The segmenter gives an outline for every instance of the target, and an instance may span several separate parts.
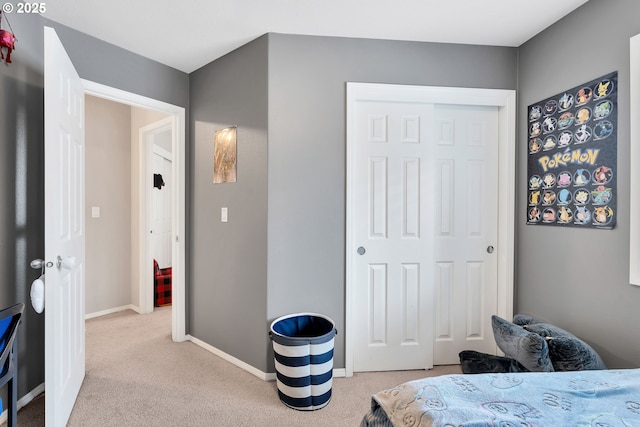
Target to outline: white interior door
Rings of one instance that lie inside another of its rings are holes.
[[[354,261],[355,274],[354,335],[354,367],[358,371],[425,369],[433,366],[433,295],[430,268],[432,241],[428,224],[430,210],[428,189],[430,148],[429,143],[430,125],[434,106],[415,103],[367,102],[358,104],[354,112],[354,140],[351,176],[355,184],[353,212],[357,251]]]
[[[160,268],[166,268],[171,266],[171,251],[172,219],[171,215],[172,209],[171,202],[172,190],[171,186],[172,180],[171,174],[172,168],[171,154],[165,150],[155,146],[152,158],[153,175],[159,174],[162,178],[164,185],[160,188],[154,187],[152,191],[151,224],[151,250],[153,258],[157,260]]]
[[[84,311],[84,251],[85,245],[84,200],[84,91],[82,83],[57,35],[53,29],[46,27],[44,32],[45,62],[45,228],[45,259],[55,264],[46,270],[45,302],[45,417],[47,425],[65,426],[83,381],[85,370]]]
[[[433,278],[435,289],[435,330],[434,365],[459,364],[459,351],[472,350],[492,354],[496,354],[496,344],[492,334],[491,315],[497,313],[497,257],[494,250],[497,245],[498,175],[498,111],[497,107],[451,105],[436,105],[434,116],[434,172],[432,200],[436,211],[433,218],[434,238]]]
[[[412,369],[428,368],[435,364],[459,364],[458,352],[468,349],[495,354],[496,350],[490,323],[491,313],[508,318],[512,315],[513,205],[514,154],[511,146],[515,138],[515,93],[510,91],[348,83],[347,260],[347,311],[346,364],[347,376],[356,371]]]

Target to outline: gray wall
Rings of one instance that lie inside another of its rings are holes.
[[[346,82],[374,82],[402,84],[510,89],[516,89],[517,49],[493,47],[269,34],[269,138],[268,309],[267,314],[270,321],[284,314],[306,311],[319,312],[335,320],[339,334],[336,339],[334,358],[335,367],[345,367],[344,359],[346,184]],[[272,357],[268,357],[269,371],[274,371]]]
[[[640,287],[630,286],[629,281],[629,142],[629,38],[640,33],[640,4],[635,0],[591,0],[575,12],[519,48],[519,123],[517,203],[517,310],[534,314],[573,332],[594,346],[609,367],[640,367]],[[616,70],[618,74],[618,114],[617,225],[613,231],[534,226],[525,225],[527,176],[526,130],[527,106],[548,97]]]
[[[184,107],[188,106],[189,75],[141,57],[35,15],[12,15],[11,23],[18,39],[12,65],[0,64],[0,181],[0,197],[3,201],[3,207],[0,211],[0,269],[3,281],[0,285],[0,306],[4,307],[19,302],[28,304],[19,334],[19,376],[18,393],[20,397],[44,382],[44,316],[35,313],[29,303],[30,283],[40,274],[29,267],[29,261],[44,255],[44,212],[43,173],[44,162],[43,145],[43,27],[48,24],[56,29],[81,77],[90,80]]]
[[[43,19],[44,24],[53,27],[57,33],[81,78],[182,107],[188,108],[188,97],[189,75],[116,46],[61,25],[47,19]]]
[[[43,30],[39,18],[25,15],[23,19],[12,19],[11,24],[18,38],[15,51],[12,56],[13,63],[8,66],[0,65],[0,198],[4,202],[0,212],[0,270],[2,274],[0,285],[0,307],[6,307],[21,302],[27,304],[18,336],[19,344],[18,396],[22,396],[44,381],[44,318],[33,310],[29,303],[29,291],[31,282],[41,273],[28,267],[30,260],[44,257],[44,243],[42,235],[44,228],[44,199],[42,170],[44,166],[43,141],[44,136],[43,125]],[[6,402],[6,390],[2,390],[1,398]]]
[[[274,372],[273,359],[267,335],[270,322],[281,315],[305,311],[324,313],[335,320],[339,334],[336,342],[335,367],[344,367],[345,203],[346,126],[345,121],[346,82],[350,81],[516,89],[516,49],[487,47],[269,34],[191,74],[192,154],[192,203],[190,331],[192,335],[265,372]],[[212,185],[213,132],[215,128],[238,124],[238,184]],[[229,206],[229,224],[220,224],[219,218],[221,206]]]
[[[190,334],[219,349],[261,370],[265,369],[268,336],[266,327],[267,269],[267,37],[264,36],[191,74],[191,158],[190,189],[192,198],[190,222],[191,232],[189,241],[191,277],[188,316]],[[237,125],[237,183],[213,184],[213,140],[215,130]],[[223,206],[228,208],[228,223],[220,223],[220,211]]]

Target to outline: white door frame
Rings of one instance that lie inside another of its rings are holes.
[[[120,103],[161,112],[170,116],[167,120],[171,121],[173,130],[172,147],[173,156],[172,169],[173,206],[172,219],[174,239],[172,250],[172,340],[178,342],[186,340],[186,308],[185,275],[186,265],[185,261],[186,233],[186,171],[185,108],[90,81],[82,80],[86,94]],[[148,230],[147,203],[140,209],[142,223],[139,231]],[[151,275],[153,266],[146,261],[146,256],[140,256],[140,271],[148,271]],[[142,247],[147,245],[146,231],[144,238],[140,241]],[[141,252],[148,253],[146,246]],[[151,312],[154,304],[151,300]],[[144,304],[141,297],[140,304]],[[146,193],[142,192],[141,198]]]
[[[139,191],[140,198],[139,221],[140,260],[139,273],[139,297],[141,313],[150,313],[154,311],[154,301],[153,258],[151,254],[151,228],[153,179],[152,175],[153,135],[172,129],[172,140],[175,140],[175,134],[174,117],[170,116],[145,126],[139,129]],[[176,195],[175,188],[172,181],[172,207],[176,208],[173,199]],[[174,212],[172,212],[172,227],[175,227],[173,216]],[[172,289],[174,279],[172,269]],[[172,307],[173,305],[173,288],[172,290]],[[173,260],[173,246],[172,248],[172,264]],[[172,172],[174,171],[172,158]]]
[[[353,211],[354,196],[354,183],[350,175],[351,167],[353,163],[354,113],[356,103],[362,101],[373,101],[422,102],[438,104],[499,107],[499,138],[498,239],[496,253],[498,260],[498,296],[497,315],[511,320],[513,314],[513,285],[515,234],[515,191],[516,95],[514,90],[440,87],[383,84],[355,83],[347,82],[347,182],[346,255],[345,328],[345,366],[346,376],[353,376],[353,316],[355,300],[354,289],[355,272],[352,266],[357,253],[358,242],[354,238],[354,220],[349,213]]]

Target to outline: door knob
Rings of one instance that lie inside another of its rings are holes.
[[[53,266],[53,263],[49,261],[50,262],[47,262],[41,259],[35,259],[30,262],[30,264],[31,268],[36,269],[44,269],[45,267],[49,268]]]
[[[494,251],[494,247],[491,245],[490,244],[487,248],[487,253],[492,254]]]
[[[72,270],[75,268],[76,262],[76,258],[74,257],[63,258],[59,255],[58,254],[57,260],[57,264],[56,264],[58,269],[63,268],[67,270]]]
[[[37,270],[41,270],[41,273],[44,274],[45,268],[50,268],[54,266],[53,262],[40,259],[35,259],[30,262],[31,269],[32,268]]]
[[[362,247],[362,246],[358,248],[357,251],[358,254],[361,255],[365,254],[366,251],[364,247]]]

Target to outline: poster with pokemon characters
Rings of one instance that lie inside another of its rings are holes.
[[[616,225],[617,141],[617,71],[561,93],[555,96],[528,106],[528,173],[527,224],[612,229]]]

